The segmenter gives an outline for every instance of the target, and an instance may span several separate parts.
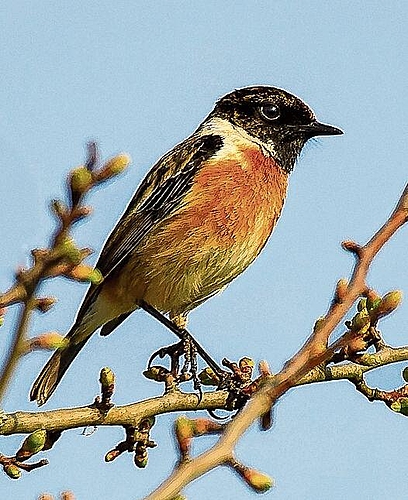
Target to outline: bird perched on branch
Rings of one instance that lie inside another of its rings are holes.
[[[40,406],[47,401],[72,361],[94,332],[102,326],[101,335],[108,335],[132,312],[141,307],[161,318],[166,314],[179,330],[185,327],[188,313],[225,287],[251,264],[265,245],[280,216],[286,195],[288,178],[305,143],[314,136],[342,134],[340,129],[319,122],[310,108],[299,98],[283,90],[268,86],[253,86],[236,90],[219,99],[212,111],[193,134],[164,155],[147,174],[121,218],[107,240],[96,265],[104,277],[103,283],[89,288],[73,326],[67,335],[68,344],[54,353],[34,383],[30,395]]]

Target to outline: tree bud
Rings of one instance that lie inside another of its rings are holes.
[[[151,366],[149,369],[144,371],[143,374],[147,379],[153,380],[157,382],[162,382],[164,379],[167,373],[169,373],[164,367],[158,366]]]
[[[70,172],[70,186],[72,191],[78,193],[84,193],[89,190],[92,185],[93,181],[92,173],[84,166],[80,166]]]
[[[46,431],[43,429],[38,429],[28,436],[24,441],[21,447],[15,456],[19,459],[24,459],[28,458],[42,450],[45,444],[47,435]]]
[[[207,418],[198,418],[190,421],[192,434],[195,436],[201,436],[201,435],[218,433],[223,430],[223,425]]]
[[[56,200],[52,200],[51,204],[51,208],[54,213],[61,219],[63,219],[66,215],[68,211],[68,210],[67,206],[63,203],[63,201],[55,199]]]
[[[351,331],[365,333],[368,329],[370,325],[370,317],[367,310],[365,309],[356,314],[352,319],[351,322],[351,328],[350,326]]]
[[[148,456],[146,452],[146,455],[140,456],[139,457],[136,453],[134,457],[134,462],[137,467],[140,468],[144,468],[147,466],[148,462]]]
[[[104,458],[105,462],[110,462],[117,458],[121,453],[118,449],[113,449],[106,453],[106,454]]]
[[[402,291],[396,290],[388,293],[383,296],[378,306],[376,307],[375,312],[377,318],[383,317],[390,314],[392,312],[399,306],[402,300]]]
[[[98,182],[104,181],[109,179],[119,174],[125,170],[131,162],[131,157],[127,154],[123,153],[118,155],[107,161],[100,171],[97,174],[97,178]]]
[[[69,262],[70,264],[77,265],[82,261],[82,254],[80,250],[76,245],[74,239],[68,236],[62,240],[60,244],[61,245],[61,249],[63,253],[63,258]]]
[[[52,332],[47,332],[29,340],[28,343],[28,350],[41,349],[54,350],[66,347],[69,342],[69,340],[57,332],[51,331]]]
[[[100,376],[99,380],[102,386],[107,388],[115,383],[115,375],[113,371],[108,367],[105,367],[101,369]]]
[[[368,298],[364,297],[360,299],[357,305],[357,310],[360,312],[365,309],[367,308],[367,299]]]
[[[347,291],[348,286],[348,282],[347,280],[343,278],[338,281],[336,287],[334,296],[334,300],[337,304],[342,302]]]
[[[187,455],[188,451],[189,452],[191,440],[194,434],[194,430],[191,422],[186,416],[181,416],[176,419],[174,426],[174,429],[177,441],[182,455]]]
[[[103,281],[103,277],[101,273],[97,268],[93,268],[90,266],[84,264],[80,264],[70,271],[69,275],[71,278],[81,282],[89,282],[95,285],[99,285]]]
[[[396,412],[399,413],[403,414],[404,416],[408,416],[408,398],[407,398],[402,397],[397,400],[391,404],[391,409]]]
[[[252,373],[254,366],[255,365],[254,360],[248,357],[244,357],[240,359],[239,364],[239,368],[243,371],[248,371],[248,372]]]
[[[37,309],[43,313],[48,312],[56,302],[58,300],[54,297],[41,297],[36,299],[36,303],[35,304]]]
[[[258,493],[262,493],[268,491],[274,484],[273,479],[269,476],[254,469],[241,465],[233,467],[244,480],[248,486]]]
[[[8,464],[3,467],[5,473],[12,479],[19,479],[21,476],[21,471],[16,465],[12,464]]]
[[[206,367],[205,369],[200,372],[198,376],[201,383],[206,386],[217,386],[219,383],[219,379],[217,375],[215,373],[210,367]]]
[[[366,305],[369,312],[377,308],[381,301],[381,297],[375,290],[371,289],[366,294],[367,301]]]

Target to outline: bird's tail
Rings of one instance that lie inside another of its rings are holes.
[[[30,400],[33,401],[35,400],[39,406],[43,405],[51,396],[71,363],[90,337],[93,332],[86,335],[81,335],[82,339],[79,342],[74,338],[79,336],[78,327],[74,325],[66,337],[70,341],[68,345],[55,351],[38,376],[33,385],[30,392]]]

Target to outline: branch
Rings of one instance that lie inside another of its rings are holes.
[[[359,363],[351,362],[344,364],[324,367],[320,366],[314,368],[297,382],[296,386],[309,385],[314,383],[344,380],[354,381],[359,380],[367,373],[371,371],[385,366],[391,364],[406,361],[408,361],[408,346],[394,348],[387,346],[375,353],[365,354],[360,358]]]
[[[217,410],[225,408],[228,395],[226,391],[207,392],[203,394],[202,400],[198,403],[198,395],[176,391],[161,396],[123,406],[112,407],[106,414],[95,405],[46,411],[5,413],[0,414],[0,435],[7,435],[33,432],[40,428],[50,431],[62,431],[70,429],[97,426],[125,426],[130,425],[135,426],[144,419],[162,414],[179,411]]]
[[[126,451],[134,454],[134,462],[137,467],[144,468],[148,462],[148,449],[157,446],[150,438],[150,431],[157,415],[176,412],[195,412],[199,410],[206,410],[210,412],[217,409],[231,411],[231,394],[226,391],[205,392],[199,402],[198,394],[183,393],[171,386],[171,390],[162,396],[120,407],[114,407],[111,400],[115,387],[115,377],[109,368],[103,368],[100,375],[101,393],[90,406],[35,412],[0,413],[0,435],[29,434],[15,456],[8,457],[0,454],[0,464],[7,475],[13,479],[18,479],[23,471],[30,472],[49,463],[44,459],[37,462],[24,462],[40,452],[49,450],[60,437],[63,431],[76,428],[95,428],[99,426],[120,426],[125,429],[126,439],[105,454],[105,461],[110,462]],[[376,353],[359,355],[358,362],[350,361],[337,366],[317,366],[297,382],[297,386],[336,380],[348,380],[371,401],[376,400],[382,401],[394,411],[408,415],[408,384],[395,391],[387,392],[369,388],[364,381],[364,374],[370,371],[395,362],[408,361],[408,346],[397,348],[385,346]],[[180,450],[180,470],[186,471],[185,465],[190,458],[191,438],[209,434],[223,434],[226,425],[203,418],[192,420],[180,416],[175,425],[175,431]],[[238,462],[232,453],[227,456],[220,456],[220,465],[228,466],[255,491],[264,492],[274,484],[271,478]],[[250,392],[267,378],[273,380],[273,376],[268,372],[266,364],[262,361],[260,377],[246,386]],[[194,469],[192,478],[200,476],[203,468]],[[210,466],[211,462],[205,461],[202,467]],[[209,460],[214,460],[211,454]],[[407,377],[404,369],[403,376]],[[170,386],[166,385],[168,391]]]
[[[262,387],[253,397],[245,408],[226,427],[224,432],[217,443],[210,449],[187,463],[183,463],[145,500],[170,500],[178,494],[183,488],[193,480],[220,465],[224,465],[231,461],[234,448],[238,440],[254,421],[263,417],[263,423],[268,424],[270,420],[269,415],[273,406],[280,397],[291,388],[298,384],[302,378],[319,365],[329,363],[336,351],[347,346],[355,337],[352,332],[348,332],[328,346],[330,336],[352,306],[358,297],[362,296],[368,289],[366,281],[369,266],[379,251],[384,245],[408,219],[408,186],[407,184],[394,211],[390,217],[365,246],[361,247],[351,242],[344,243],[343,247],[355,255],[356,259],[349,285],[342,286],[342,293],[336,297],[326,315],[297,354],[285,364],[282,370]]]
[[[101,282],[102,277],[99,272],[81,263],[91,252],[89,248],[78,249],[69,233],[76,223],[89,215],[91,210],[82,204],[85,196],[91,189],[121,172],[126,168],[130,161],[128,155],[118,155],[97,169],[98,157],[95,143],[90,143],[88,147],[88,158],[85,165],[72,170],[68,177],[67,182],[69,203],[67,207],[61,200],[54,200],[50,206],[57,218],[57,224],[48,249],[32,249],[33,265],[28,269],[19,269],[16,275],[15,283],[4,294],[0,294],[0,323],[7,307],[16,304],[21,304],[21,310],[12,337],[11,343],[5,360],[0,372],[0,402],[3,397],[20,356],[24,353],[30,317],[33,311],[37,309],[44,312],[50,308],[56,299],[51,298],[36,298],[36,292],[41,282],[46,279],[58,276],[64,276],[74,280],[95,283]]]
[[[181,411],[186,412],[204,410],[228,410],[227,403],[228,393],[224,391],[204,392],[202,399],[199,403],[197,394],[174,391],[161,396],[122,406],[113,406],[106,415],[96,404],[87,406],[54,410],[30,412],[0,413],[0,435],[27,434],[41,428],[50,431],[64,431],[72,429],[96,426],[120,426],[135,425],[144,419],[162,414]],[[344,380],[350,381],[354,383],[362,379],[364,374],[387,365],[404,361],[408,361],[408,346],[395,348],[387,346],[378,352],[361,356],[359,363],[351,362],[344,364],[325,367],[318,366],[311,370],[297,382],[295,386],[309,385],[315,383]]]

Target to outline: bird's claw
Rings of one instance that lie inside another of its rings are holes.
[[[148,364],[148,369],[150,369],[155,358],[158,357],[162,359],[167,355],[171,358],[171,372],[178,372],[179,363],[179,359],[183,353],[184,345],[183,341],[174,344],[169,346],[163,347],[153,353],[149,359]]]
[[[199,402],[201,402],[203,394],[201,387],[201,383],[197,374],[197,353],[194,341],[191,336],[188,335],[178,343],[163,347],[153,353],[149,359],[148,364],[148,371],[152,368],[153,361],[158,357],[162,360],[167,354],[170,358],[171,362],[170,372],[178,383],[189,380],[193,380],[194,389],[199,392]],[[180,371],[180,357],[184,355],[184,362]]]

